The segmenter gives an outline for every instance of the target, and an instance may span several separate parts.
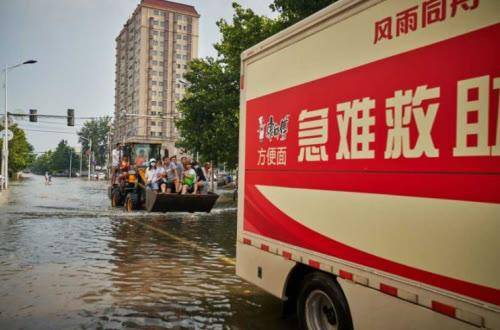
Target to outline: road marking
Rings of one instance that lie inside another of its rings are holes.
[[[181,243],[192,248],[203,252],[210,255],[213,252],[206,248],[201,246],[196,243],[177,236],[170,233],[164,230],[134,219],[129,219],[136,223],[144,226],[150,229],[168,237]],[[235,259],[226,257],[218,257],[216,258],[229,265],[234,266],[236,265]]]

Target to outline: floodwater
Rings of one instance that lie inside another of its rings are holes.
[[[56,178],[51,186],[44,185],[42,177],[34,176],[20,182],[12,184],[9,191],[0,192],[0,329],[29,329],[94,328],[113,329],[132,328],[155,329],[291,329],[293,321],[281,319],[281,301],[237,277],[234,268],[236,230],[236,209],[234,205],[222,206],[213,210],[211,214],[150,214],[143,212],[129,214],[119,209],[110,209],[105,182],[89,182],[78,179]]]

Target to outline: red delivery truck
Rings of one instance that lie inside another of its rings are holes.
[[[240,162],[237,250],[237,274],[285,301],[286,309],[296,311],[301,327],[312,329],[500,329],[500,4],[499,0],[342,0],[243,52],[241,65]]]

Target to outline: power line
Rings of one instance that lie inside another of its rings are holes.
[[[37,132],[42,132],[53,133],[57,133],[73,135],[77,135],[76,133],[61,131],[46,130],[42,130],[30,129],[23,128],[23,130]]]

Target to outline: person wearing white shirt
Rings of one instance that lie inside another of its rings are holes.
[[[146,185],[153,190],[157,191],[159,190],[159,186],[158,169],[156,165],[156,161],[154,158],[150,160],[150,164],[147,170],[146,171]]]
[[[112,185],[114,185],[115,184],[116,174],[119,170],[121,158],[122,154],[121,145],[120,143],[116,143],[116,148],[112,150]]]

